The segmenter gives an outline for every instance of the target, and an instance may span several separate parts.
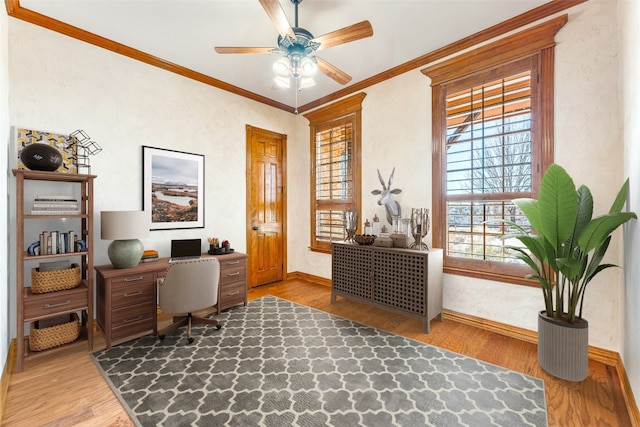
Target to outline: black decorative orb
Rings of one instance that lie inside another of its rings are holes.
[[[23,164],[30,170],[45,171],[56,171],[62,164],[62,157],[59,151],[55,148],[49,145],[41,143],[35,143],[26,146],[20,153],[20,158]]]

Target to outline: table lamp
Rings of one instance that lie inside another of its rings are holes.
[[[142,257],[144,249],[143,243],[139,239],[144,238],[149,236],[150,224],[150,213],[143,211],[101,211],[101,238],[104,240],[113,240],[108,249],[108,256],[112,264],[116,268],[130,268],[138,265]]]

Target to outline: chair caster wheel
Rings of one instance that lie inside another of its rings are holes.
[[[219,330],[221,329],[222,325],[218,324],[217,326],[216,324],[216,329]]]
[[[193,343],[194,339],[193,337],[189,337],[188,340],[188,341],[190,344]]]
[[[164,340],[165,336],[166,335],[158,335],[159,340],[162,340],[160,341]]]

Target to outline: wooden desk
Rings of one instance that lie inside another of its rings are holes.
[[[133,268],[115,269],[111,264],[94,267],[97,273],[96,288],[96,319],[98,327],[105,337],[106,347],[110,348],[113,341],[121,341],[152,332],[157,335],[157,279],[165,276],[169,258],[165,257],[152,262],[144,262]],[[220,277],[218,291],[218,303],[216,307],[216,315],[223,310],[241,304],[247,305],[246,262],[247,255],[242,253],[234,253],[226,255],[202,255],[216,257],[220,263]]]

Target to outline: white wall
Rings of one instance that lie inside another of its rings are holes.
[[[11,317],[9,307],[9,285],[10,287],[8,264],[8,224],[7,213],[8,199],[7,182],[9,171],[7,166],[8,160],[7,150],[9,138],[9,111],[8,96],[9,92],[8,59],[8,16],[4,13],[0,13],[0,124],[0,170],[4,171],[0,176],[0,188],[5,189],[0,199],[0,242],[4,242],[0,246],[0,373],[2,372],[7,361],[11,334],[9,328]]]
[[[617,120],[618,108],[617,60],[616,3],[604,0],[592,0],[569,10],[569,21],[556,37],[556,95],[555,99],[556,161],[565,167],[579,184],[587,184],[594,193],[596,214],[606,213],[623,181],[623,149],[621,123]],[[379,187],[376,167],[385,175],[396,165],[395,186],[404,190],[397,198],[406,212],[412,207],[431,207],[431,91],[429,79],[416,70],[365,90],[367,96],[363,103],[363,216],[371,218],[376,211],[382,219],[385,211],[376,205],[376,199],[369,191]],[[537,331],[537,312],[545,307],[539,289],[445,274],[444,293],[444,306],[448,309]],[[618,352],[620,346],[618,314],[622,272],[611,268],[590,284],[585,301],[584,316],[590,321],[590,344]],[[331,274],[330,255],[308,252],[308,228],[309,180],[297,182],[290,199],[300,197],[300,212],[290,213],[290,271],[298,270],[329,278]],[[610,247],[608,261],[622,265],[622,236],[620,232]],[[306,145],[295,154],[308,163],[308,149]],[[308,122],[298,125],[299,133],[308,132]],[[300,165],[299,172],[307,172],[306,166]]]
[[[620,74],[621,78],[620,89],[620,102],[622,106],[622,119],[624,124],[625,172],[630,178],[629,209],[640,214],[640,193],[638,189],[640,185],[640,127],[640,83],[637,78],[640,74],[640,58],[637,47],[640,42],[640,3],[632,0],[619,1],[618,12],[620,19]],[[639,283],[640,273],[640,224],[636,220],[625,228],[624,241],[625,252],[624,287],[621,295],[622,323],[621,331],[622,335],[620,353],[637,402],[640,401],[640,325],[640,287]]]
[[[142,208],[142,145],[177,150],[205,155],[205,229],[194,229],[152,231],[149,239],[143,239],[145,247],[158,249],[161,256],[169,256],[169,243],[172,238],[201,237],[206,250],[206,237],[215,236],[229,240],[236,250],[246,251],[245,218],[246,124],[288,134],[293,133],[296,116],[119,55],[19,20],[10,19],[9,23],[10,125],[64,133],[83,128],[103,148],[102,152],[90,158],[93,174],[98,175],[95,184],[95,265],[110,263],[106,254],[109,241],[100,240],[100,210],[133,210]],[[9,298],[11,305],[11,324],[15,325],[15,295]],[[12,267],[11,293],[14,294],[15,272]],[[40,230],[30,230],[34,242]],[[11,222],[15,221],[15,213],[10,209]],[[295,139],[289,139],[288,144],[295,145]],[[10,331],[15,337],[15,326]],[[10,187],[14,191],[13,178]]]

